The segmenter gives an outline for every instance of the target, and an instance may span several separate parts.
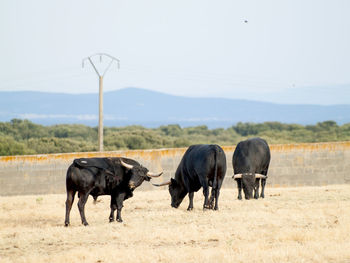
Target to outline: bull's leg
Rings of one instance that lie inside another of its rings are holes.
[[[242,200],[242,185],[241,180],[243,179],[236,179],[238,191],[238,197],[236,197],[240,200]]]
[[[123,222],[121,215],[121,211],[123,206],[124,196],[125,198],[125,193],[122,193],[118,194],[118,195],[116,199],[117,211],[117,222]]]
[[[216,190],[213,188],[212,187],[211,194],[209,201],[209,208],[212,209],[214,208],[214,199],[216,195]]]
[[[75,190],[70,190],[68,191],[67,192],[66,208],[65,221],[65,226],[68,226],[70,222],[70,213],[72,205],[74,201],[74,197],[76,192]]]
[[[187,209],[189,211],[193,210],[193,204],[194,192],[189,192],[189,205]]]
[[[261,188],[262,188],[260,197],[263,198],[264,198],[265,194],[264,193],[266,183],[266,179],[261,179]]]
[[[204,200],[203,209],[209,209],[209,201],[208,203],[209,199],[208,197],[209,195],[209,187],[207,186],[203,186],[203,190]]]
[[[218,203],[220,192],[221,187],[223,182],[223,180],[219,180],[217,184],[217,187],[215,193],[215,203],[214,210],[218,210],[219,209],[218,207]]]
[[[260,179],[256,179],[255,181],[254,194],[254,198],[257,199],[259,198],[259,187]]]
[[[220,193],[220,188],[216,189],[215,195],[216,193],[215,198],[215,203],[214,210],[218,210],[219,209],[218,206],[218,201]]]
[[[109,218],[109,222],[113,222],[115,220],[114,217],[114,213],[117,208],[116,202],[116,198],[113,196],[111,196],[110,206],[111,210]]]
[[[79,199],[78,206],[82,222],[83,225],[87,226],[88,225],[88,221],[87,223],[85,216],[85,212],[84,210],[86,202],[89,196],[89,193],[83,193],[85,194],[80,193],[80,197]]]

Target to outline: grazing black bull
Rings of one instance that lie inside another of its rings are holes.
[[[117,209],[117,221],[122,223],[121,212],[123,205],[123,201],[133,196],[133,190],[137,187],[141,185],[144,180],[149,181],[151,177],[158,177],[163,173],[155,174],[149,172],[148,169],[142,166],[137,162],[131,159],[114,157],[112,158],[89,158],[75,159],[68,169],[66,179],[66,186],[67,194],[66,207],[65,226],[68,226],[70,221],[69,218],[70,211],[74,200],[75,193],[78,192],[79,201],[78,202],[78,206],[82,222],[84,225],[88,225],[85,216],[84,207],[89,195],[93,196],[95,200],[100,195],[111,195],[111,201],[110,205],[111,211],[109,218],[110,222],[114,221],[114,213]]]
[[[233,178],[237,181],[238,193],[238,199],[241,200],[242,198],[242,187],[244,192],[246,199],[251,199],[253,196],[253,189],[254,191],[254,198],[257,199],[259,198],[259,182],[261,177],[261,186],[262,188],[260,197],[264,198],[264,192],[266,181],[270,160],[270,150],[268,145],[266,141],[260,138],[253,138],[243,141],[239,142],[234,152],[232,162],[233,166],[234,174]]]
[[[171,206],[177,208],[181,203],[185,196],[189,193],[189,205],[187,210],[193,210],[193,200],[194,192],[198,191],[203,186],[203,193],[205,198],[204,202],[203,209],[211,209],[218,210],[218,201],[220,190],[226,171],[226,157],[224,152],[220,146],[216,145],[192,145],[186,151],[175,173],[175,178],[168,182],[156,185],[156,186],[169,185],[169,190],[171,197]],[[208,199],[209,191],[209,186],[213,187],[212,188],[210,199]],[[213,205],[214,201],[215,197],[215,206]]]

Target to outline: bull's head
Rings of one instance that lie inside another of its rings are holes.
[[[236,174],[231,178],[234,178],[239,183],[240,183],[245,195],[245,199],[249,200],[249,199],[253,198],[253,190],[256,190],[256,180],[261,178],[266,179],[267,177],[266,175],[251,173],[243,173],[241,174]]]
[[[128,169],[131,175],[129,182],[129,187],[132,191],[133,190],[142,184],[144,180],[149,181],[150,181],[151,178],[161,176],[163,172],[157,174],[149,172],[148,169],[140,165],[132,165],[128,164],[121,160],[120,161],[122,166],[123,166]]]
[[[171,196],[171,206],[175,208],[178,208],[181,203],[186,195],[187,193],[183,186],[174,179],[171,178],[171,180],[167,182],[159,184],[152,184],[155,186],[160,186],[169,185],[169,192]]]

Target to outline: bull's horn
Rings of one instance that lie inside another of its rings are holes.
[[[148,172],[147,175],[149,177],[158,177],[162,175],[163,173],[164,172],[157,173],[159,174]]]
[[[260,178],[265,179],[268,177],[265,175],[259,174],[255,174],[255,178]]]
[[[133,165],[128,164],[124,162],[121,160],[120,159],[121,164],[128,169],[132,169],[133,167]]]
[[[153,183],[151,184],[157,187],[168,185],[172,184],[171,183],[171,181],[167,181],[169,182],[165,182],[160,184],[153,184]]]
[[[237,179],[242,178],[242,174],[236,174],[232,176],[233,179]]]

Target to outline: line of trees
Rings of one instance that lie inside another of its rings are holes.
[[[350,141],[350,123],[339,126],[335,121],[326,121],[312,125],[284,124],[279,122],[251,123],[238,123],[226,129],[222,128],[210,129],[206,126],[201,126],[182,128],[178,125],[171,125],[161,126],[157,128],[145,128],[141,126],[113,127],[104,127],[104,150],[137,149],[167,148],[178,147],[186,147],[192,144],[205,143],[215,143],[223,146],[228,145],[235,145],[240,141],[250,137],[261,137],[267,140],[269,144],[283,143],[321,142],[342,141]],[[36,124],[26,120],[14,119],[9,122],[0,122],[0,155],[14,155],[76,152],[97,151],[97,127],[91,127],[83,125],[59,125],[45,126]]]

